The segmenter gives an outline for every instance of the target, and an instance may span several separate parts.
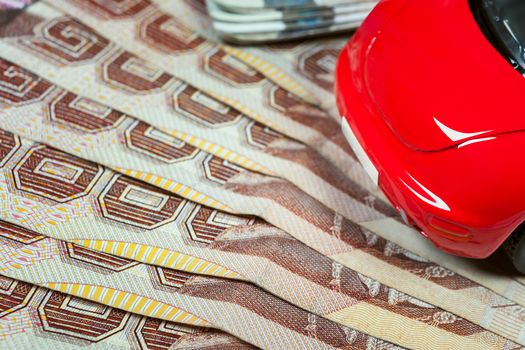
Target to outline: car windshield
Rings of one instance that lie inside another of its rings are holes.
[[[525,0],[477,0],[472,3],[474,12],[480,25],[488,38],[492,43],[509,61],[518,71],[525,74]]]

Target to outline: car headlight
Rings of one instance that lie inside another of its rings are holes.
[[[446,238],[458,241],[464,241],[470,238],[471,234],[469,229],[458,224],[452,223],[438,218],[434,216],[430,216],[427,220],[427,223],[430,229],[435,233]]]

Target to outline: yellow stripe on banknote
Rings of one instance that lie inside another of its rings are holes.
[[[186,256],[185,255],[179,256],[175,254],[170,254],[162,266],[178,266],[178,260],[182,259]]]
[[[106,253],[115,255],[153,265],[176,269],[198,274],[235,279],[241,277],[237,272],[233,271],[209,261],[199,258],[166,249],[133,243],[113,241],[91,240],[73,240],[72,243],[81,246]]]
[[[116,308],[150,317],[157,317],[163,314],[165,315],[164,319],[169,321],[189,324],[199,326],[211,326],[208,322],[176,307],[158,301],[134,294],[102,286],[87,285],[72,283],[49,282],[42,284],[44,287],[78,297],[85,298],[89,295],[91,301],[96,302]]]
[[[320,102],[315,96],[294,80],[287,74],[283,70],[264,60],[251,54],[229,46],[222,45],[222,48],[229,54],[237,58],[255,69],[280,86],[296,95],[307,102],[313,104],[318,104]]]
[[[121,301],[121,303],[122,309],[127,310],[129,310],[132,306],[134,302],[134,298],[133,295],[129,294],[127,294]]]
[[[78,291],[73,295],[81,296],[80,297],[92,300],[97,299],[97,300],[101,300],[104,298],[106,289],[100,288],[92,288],[92,286],[88,285],[83,285],[78,284],[71,286],[74,287],[78,287]],[[72,294],[76,291],[74,290],[76,289],[72,288],[70,293],[67,294]]]
[[[153,311],[156,310],[159,305],[158,305],[150,300],[148,300],[145,304],[143,308],[143,311],[148,314],[152,314]]]
[[[159,318],[163,318],[168,311],[169,309],[169,305],[165,304],[161,304],[163,305],[159,305],[159,307],[152,313],[153,317]]]
[[[241,104],[233,99],[210,92],[207,91],[208,94],[218,100],[238,110],[242,113],[257,121],[278,131],[284,134],[284,131],[280,129],[278,125],[270,120],[263,118],[262,116]]]
[[[115,291],[111,289],[106,289],[104,295],[102,298],[102,303],[106,305],[110,305],[115,302],[113,298],[114,294]]]
[[[160,249],[162,250],[157,254],[157,260],[159,263],[159,265],[164,266],[163,264],[168,260],[172,253],[172,252],[169,251],[164,249]]]
[[[254,161],[221,146],[195,137],[178,131],[171,131],[169,134],[186,142],[189,144],[214,155],[220,158],[236,164],[248,170],[264,173],[268,175],[274,175],[270,170]]]
[[[184,269],[187,270],[195,270],[197,268],[198,260],[194,259],[189,259],[184,266]]]
[[[80,285],[74,285],[72,286],[71,287],[71,294],[80,295],[80,291],[81,291]]]
[[[124,250],[124,254],[127,255],[131,253],[129,252],[133,252],[136,251],[137,244],[135,243],[128,243],[125,248]]]
[[[124,245],[116,245],[116,249],[113,252],[113,254],[122,256],[124,253],[125,249]]]
[[[180,257],[176,258],[177,263],[173,265],[175,265],[180,269],[184,269],[184,267],[188,261],[190,257],[187,255],[181,255]],[[175,259],[175,256],[174,257]]]
[[[100,250],[102,246],[102,241],[100,241],[96,243],[94,247],[94,249]]]
[[[163,180],[162,178],[156,178],[153,182],[154,185],[156,186],[160,186]]]
[[[147,246],[140,245],[136,245],[134,254],[136,255],[136,259],[140,261],[142,261],[142,260],[146,254],[147,248]]]
[[[151,174],[115,166],[114,170],[131,177],[155,185],[157,182],[161,184],[156,186],[200,204],[224,211],[227,211],[233,213],[237,212],[224,204],[185,185]]]
[[[183,192],[181,192],[183,197],[187,198],[187,196],[191,193],[191,189],[189,188],[185,188],[185,189],[181,191]]]

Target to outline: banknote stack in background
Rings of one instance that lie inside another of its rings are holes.
[[[223,40],[239,43],[266,43],[272,41],[288,40],[346,32],[357,28],[375,5],[378,0],[277,0],[247,0],[243,1],[231,0],[206,0],[208,12],[213,21],[213,27]]]
[[[0,0],[0,9],[3,10],[21,9],[28,5],[33,1],[31,0]]]
[[[233,47],[219,43],[203,0],[49,0],[38,2],[0,27],[0,341],[2,349],[110,348],[115,349],[435,349],[517,349],[525,345],[525,278],[500,270],[501,264],[467,261],[444,254],[401,221],[367,177],[343,138],[331,95],[333,64],[345,39],[324,39],[255,47]]]
[[[30,4],[33,0],[0,0],[0,25],[6,21],[11,17],[16,15],[16,11],[19,11]]]

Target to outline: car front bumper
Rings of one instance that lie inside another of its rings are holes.
[[[406,222],[415,227],[441,249],[451,254],[474,258],[485,258],[494,252],[510,234],[517,225],[516,220],[503,225],[476,226],[467,224],[457,218],[475,217],[476,213],[470,216],[467,208],[459,208],[452,203],[448,203],[429,190],[426,183],[419,178],[416,170],[427,161],[424,152],[415,151],[408,148],[397,139],[377,113],[365,89],[363,79],[360,79],[358,65],[352,65],[349,58],[360,57],[351,50],[351,43],[342,50],[337,66],[335,90],[339,111],[343,117],[342,129],[350,145],[367,172],[384,193]]]

